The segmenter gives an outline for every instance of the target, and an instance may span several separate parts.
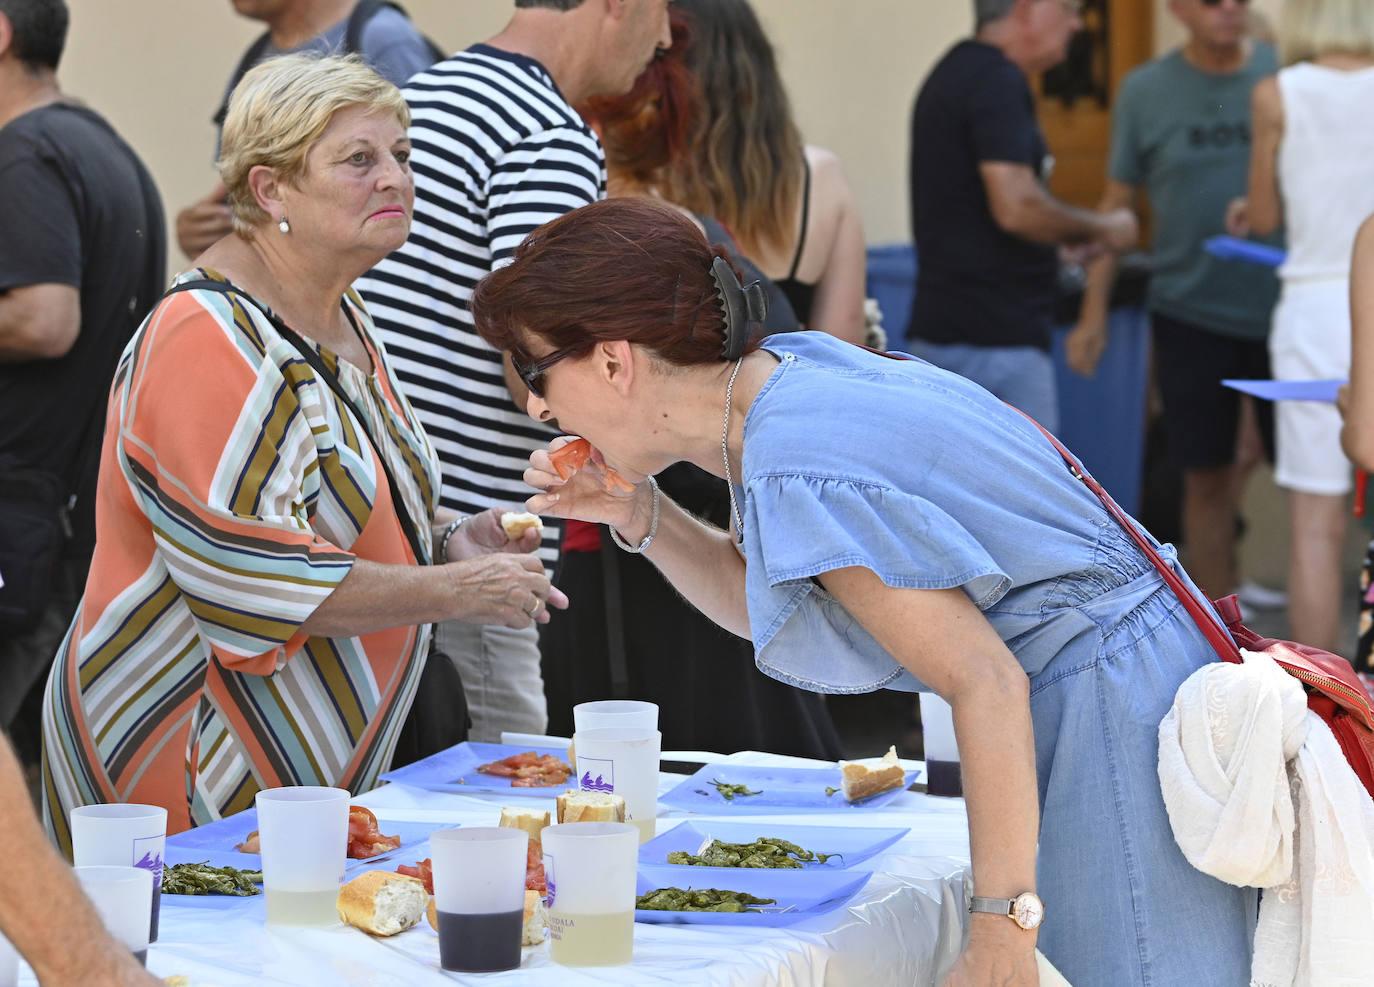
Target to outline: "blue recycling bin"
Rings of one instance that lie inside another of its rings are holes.
[[[1137,513],[1141,500],[1149,366],[1149,319],[1139,303],[1112,308],[1108,343],[1094,377],[1084,378],[1071,371],[1065,362],[1063,341],[1069,326],[1055,331],[1053,343],[1060,413],[1059,436],[1128,513]],[[879,301],[890,350],[905,350],[906,332],[915,291],[917,257],[911,244],[890,244],[868,248],[867,295]]]

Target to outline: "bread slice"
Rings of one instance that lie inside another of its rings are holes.
[[[881,759],[871,759],[864,761],[839,761],[842,781],[841,788],[846,800],[850,802],[858,801],[901,786],[906,778],[893,745]]]
[[[410,928],[418,923],[425,912],[427,896],[422,882],[414,878],[384,870],[372,870],[364,872],[339,888],[336,904],[341,920],[375,936],[390,936]]]
[[[508,539],[517,540],[528,530],[532,528],[541,533],[543,529],[542,519],[537,515],[527,512],[508,512],[501,515],[501,523]]]
[[[608,793],[584,791],[567,791],[557,796],[556,803],[556,818],[558,823],[589,822],[625,822],[625,799],[621,796]]]
[[[538,892],[526,889],[523,906],[522,946],[540,945],[544,940],[547,927],[547,915],[543,901]],[[434,898],[430,898],[426,911],[430,926],[438,932],[437,906]]]
[[[541,811],[519,808],[502,807],[498,826],[520,829],[528,833],[532,843],[540,843],[542,830],[550,824],[550,814],[547,810]]]

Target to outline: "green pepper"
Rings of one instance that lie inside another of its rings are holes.
[[[221,894],[235,896],[251,896],[261,894],[262,872],[243,870],[231,867],[218,867],[203,862],[171,865],[164,868],[162,878],[162,892],[167,894],[190,895]]]
[[[712,912],[739,913],[758,910],[755,906],[776,904],[776,899],[757,897],[743,892],[715,889],[692,889],[667,888],[654,890],[636,898],[636,909],[644,910]]]

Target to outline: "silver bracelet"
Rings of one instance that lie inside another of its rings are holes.
[[[637,546],[631,546],[625,542],[613,526],[608,526],[611,538],[616,545],[625,552],[633,554],[640,554],[646,551],[652,543],[656,534],[660,516],[659,487],[656,480],[652,475],[647,478],[652,492],[651,523],[647,534]]]
[[[443,533],[440,540],[440,550],[439,555],[442,560],[442,563],[446,564],[450,562],[448,551],[449,543],[452,536],[464,522],[468,520],[472,515],[463,514],[448,524]]]

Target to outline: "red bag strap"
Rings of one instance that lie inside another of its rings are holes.
[[[1033,419],[1023,414],[1046,438],[1063,458],[1073,476],[1084,484],[1102,503],[1108,512],[1128,534],[1155,568],[1186,609],[1222,661],[1237,663],[1242,661],[1239,649],[1210,608],[1205,607],[1190,590],[1181,578],[1101,485],[1084,469],[1076,458],[1055,436]]]

